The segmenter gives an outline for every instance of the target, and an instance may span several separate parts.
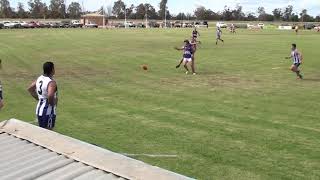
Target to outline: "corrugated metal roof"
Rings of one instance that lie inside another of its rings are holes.
[[[70,180],[68,179],[84,180],[91,179],[89,180],[102,179],[110,180],[119,179],[130,179],[147,180],[151,179],[162,180],[190,180],[191,178],[150,165],[145,163],[110,151],[51,131],[46,130],[19,120],[12,119],[6,121],[0,122],[0,180],[30,179],[49,180]]]
[[[22,139],[13,136],[6,133],[0,133],[0,180],[25,179],[50,180],[54,179],[65,180],[73,179],[80,180],[86,180],[90,179],[95,180],[105,179],[120,180],[126,178],[119,177],[111,173],[103,171],[66,157],[66,156],[59,154],[37,145]]]

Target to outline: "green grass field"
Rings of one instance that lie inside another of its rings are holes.
[[[175,66],[181,56],[181,52],[175,51],[172,47],[182,45],[182,41],[190,36],[192,30],[82,30],[78,29],[58,30],[0,30],[0,56],[2,63],[0,78],[3,84],[6,106],[0,113],[0,120],[16,118],[35,124],[35,102],[28,94],[26,90],[29,83],[41,74],[42,63],[47,60],[52,60],[56,65],[56,78],[59,88],[59,98],[58,117],[55,131],[120,153],[137,154],[160,154],[177,155],[177,157],[155,157],[135,156],[135,158],[157,166],[189,176],[200,179],[320,179],[320,92],[319,49],[320,33],[305,31],[297,36],[292,32],[271,30],[258,32],[241,30],[235,35],[224,32],[225,45],[215,46],[215,29],[200,31],[202,44],[197,54],[198,76],[186,75],[182,69],[176,71]],[[290,54],[290,47],[293,42],[297,43],[304,56],[303,72],[306,80],[297,80],[294,74],[288,71],[292,61],[283,59]],[[141,70],[141,64],[148,64],[149,72]]]

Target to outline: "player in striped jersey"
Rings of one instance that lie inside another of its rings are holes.
[[[292,44],[291,54],[288,58],[287,56],[286,59],[290,59],[290,57],[293,61],[293,65],[290,68],[291,71],[294,72],[295,72],[299,79],[303,79],[303,75],[302,77],[301,72],[299,68],[302,63],[303,57],[301,53],[297,50],[297,46],[296,44]]]
[[[4,105],[3,100],[2,86],[1,81],[0,82],[0,111],[2,109]]]
[[[57,89],[58,90],[56,81],[53,78],[55,71],[54,64],[51,62],[46,62],[43,66],[43,75],[39,76],[37,80],[32,83],[28,89],[30,93],[38,102],[36,109],[36,113],[38,120],[39,126],[43,128],[45,128],[51,130],[53,129],[55,125],[56,115],[56,109],[58,101],[57,93]]]
[[[192,38],[197,39],[198,37],[199,35],[200,37],[200,34],[197,30],[195,27],[192,33]]]
[[[222,38],[221,40],[222,31],[220,27],[217,27],[216,34],[216,45],[218,45],[218,42],[219,40],[223,42],[224,44],[224,40]]]

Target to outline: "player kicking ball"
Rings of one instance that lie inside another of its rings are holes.
[[[224,41],[225,40],[221,39],[222,31],[220,27],[217,27],[216,36],[217,36],[216,39],[216,45],[218,45],[218,42],[219,40],[224,43]]]
[[[301,72],[299,68],[302,63],[303,58],[301,53],[297,50],[297,46],[296,44],[292,44],[291,54],[288,58],[287,56],[286,59],[290,59],[290,57],[293,61],[293,65],[290,68],[291,71],[295,73],[296,73],[296,74],[299,79],[303,79],[303,75],[302,77]]]
[[[176,50],[182,51],[182,50],[184,51],[183,55],[183,59],[184,67],[186,70],[186,74],[189,74],[188,64],[191,63],[192,63],[193,59],[193,55],[194,51],[193,46],[190,42],[189,40],[185,40],[184,43],[185,43],[184,47],[180,47],[182,48],[175,47]],[[180,63],[177,67],[177,68],[180,67]],[[195,74],[195,72],[192,73]]]
[[[195,56],[197,49],[197,45],[202,43],[200,42],[202,41],[197,41],[197,39],[193,37],[192,38],[190,42],[190,43],[193,47],[192,61],[191,66],[193,75],[196,75],[195,66]],[[177,68],[179,68],[183,62],[184,60],[184,56],[176,67]]]

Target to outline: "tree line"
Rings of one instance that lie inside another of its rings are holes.
[[[216,12],[203,6],[196,8],[193,13],[185,13],[171,14],[167,6],[168,0],[160,0],[158,12],[155,7],[148,3],[143,3],[136,5],[132,4],[127,6],[122,0],[117,0],[113,5],[106,8],[102,7],[98,9],[98,13],[107,15],[111,19],[122,19],[126,18],[131,19],[146,19],[144,18],[159,20],[167,19],[170,20],[211,20],[228,21],[232,20],[237,21],[284,21],[297,22],[301,21],[306,22],[320,22],[320,15],[314,17],[308,14],[308,10],[304,9],[299,13],[294,13],[292,4],[286,7],[273,9],[272,13],[267,13],[264,7],[258,7],[256,12],[246,13],[243,12],[243,8],[239,4],[234,8],[232,8],[225,6],[222,11]],[[42,19],[50,18],[55,19],[76,18],[80,18],[82,14],[89,13],[91,12],[84,12],[83,7],[77,2],[71,2],[68,7],[65,3],[65,0],[51,0],[48,5],[40,0],[29,0],[26,7],[20,2],[18,3],[17,8],[12,8],[10,4],[9,0],[0,0],[0,18],[33,18]]]

